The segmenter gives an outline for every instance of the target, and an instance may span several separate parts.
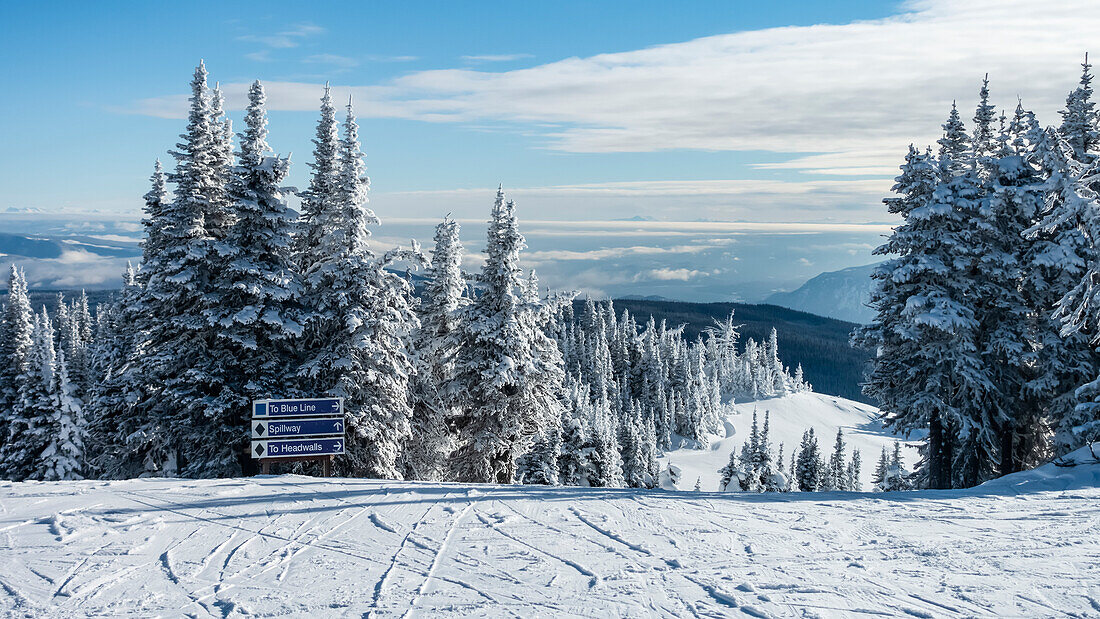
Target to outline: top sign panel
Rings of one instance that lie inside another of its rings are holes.
[[[253,417],[259,417],[324,416],[341,415],[343,410],[341,398],[324,398],[320,399],[259,400],[253,403]]]

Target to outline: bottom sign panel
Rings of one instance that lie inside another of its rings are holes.
[[[321,438],[319,439],[300,439],[252,441],[251,455],[255,458],[285,458],[311,456],[342,455],[345,447],[343,438]]]

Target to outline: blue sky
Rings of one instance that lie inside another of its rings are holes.
[[[182,129],[190,76],[200,57],[226,91],[231,117],[239,121],[248,82],[258,78],[267,86],[272,147],[293,155],[290,185],[305,186],[320,87],[329,80],[339,100],[354,94],[372,184],[371,205],[384,222],[375,239],[384,246],[412,235],[427,241],[432,223],[448,212],[467,222],[482,222],[498,182],[517,200],[535,265],[550,285],[618,295],[627,291],[696,299],[759,298],[770,290],[789,288],[822,271],[872,262],[872,250],[893,221],[881,205],[909,143],[933,144],[953,99],[969,118],[983,73],[990,73],[994,105],[1011,109],[1019,96],[1044,124],[1056,124],[1065,95],[1076,84],[1081,57],[1100,30],[1100,9],[1093,0],[850,1],[844,2],[372,2],[0,3],[6,96],[0,99],[0,211],[31,208],[64,215],[42,223],[50,230],[92,231],[83,212],[117,215],[119,227],[101,226],[110,236],[133,229],[154,158],[165,160]],[[541,225],[545,222],[586,222],[582,230]],[[648,221],[631,231],[618,224],[635,216]],[[776,234],[770,224],[797,225],[799,232]],[[469,247],[478,249],[477,225],[470,225]],[[0,223],[18,232],[28,219]],[[751,222],[740,232],[721,222]]]
[[[244,83],[252,79],[357,85],[379,83],[417,71],[458,68],[499,71],[535,66],[567,58],[626,51],[724,33],[795,24],[840,23],[889,15],[892,3],[859,1],[766,3],[750,2],[436,2],[333,3],[265,2],[111,3],[4,3],[5,34],[0,42],[12,95],[3,99],[0,117],[0,180],[7,189],[3,206],[122,208],[137,203],[152,159],[165,153],[181,129],[179,121],[124,112],[140,99],[184,92],[193,66],[203,57],[215,81]],[[519,123],[432,123],[415,120],[365,118],[363,132],[376,191],[483,187],[499,180],[515,186],[665,179],[772,177],[783,173],[755,171],[745,166],[748,161],[777,158],[771,154],[689,150],[655,153],[563,153],[546,149],[536,130]],[[310,112],[272,112],[273,147],[296,156],[295,182],[302,183],[314,115]],[[57,162],[62,151],[70,162],[60,180]]]

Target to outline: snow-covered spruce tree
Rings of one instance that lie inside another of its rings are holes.
[[[1059,130],[1073,151],[1073,158],[1077,161],[1087,164],[1095,157],[1095,152],[1100,142],[1100,132],[1097,125],[1098,121],[1095,104],[1092,100],[1093,91],[1091,84],[1093,78],[1087,52],[1082,67],[1082,74],[1077,88],[1070,92],[1066,99],[1065,109],[1060,112],[1063,120]]]
[[[957,452],[957,483],[966,486],[975,485],[997,474],[1017,471],[1021,466],[1015,443],[1033,424],[1036,405],[1025,397],[1025,386],[1034,363],[1027,346],[1032,334],[1031,313],[1021,286],[1023,275],[1021,267],[1028,243],[1023,233],[1034,220],[1042,199],[1042,179],[1026,159],[1028,134],[1033,134],[1034,119],[1018,105],[1010,129],[997,139],[1000,152],[982,152],[976,137],[974,158],[981,163],[974,184],[978,190],[977,209],[972,201],[955,205],[970,220],[965,229],[964,260],[955,263],[972,288],[971,306],[978,325],[974,332],[982,366],[980,370],[986,382],[960,409],[963,418],[961,448]],[[989,108],[987,84],[983,84],[982,101],[976,115],[976,132],[987,130],[978,122]],[[952,180],[960,182],[969,175],[962,175]]]
[[[737,475],[741,490],[748,492],[762,492],[764,488],[762,483],[761,458],[762,437],[759,429],[757,413],[754,409],[752,425],[748,439],[743,445],[738,458],[738,468]]]
[[[144,310],[144,294],[150,268],[139,271],[129,261],[123,276],[123,285],[117,299],[97,311],[98,333],[90,367],[94,377],[85,401],[85,415],[89,426],[87,451],[89,470],[96,474],[111,477],[128,476],[132,469],[124,472],[119,466],[132,466],[135,462],[126,455],[133,442],[123,429],[138,427],[140,421],[136,418],[146,411],[135,406],[143,389],[140,375],[135,371],[144,348],[151,321],[157,319]],[[152,188],[144,196],[145,203],[143,220],[144,238],[142,242],[143,264],[151,265],[166,246],[164,228],[167,222],[164,207],[168,202],[167,178],[158,159],[151,177]]]
[[[789,378],[786,371],[779,358],[777,330],[773,327],[770,332],[768,341],[765,348],[765,363],[767,364],[768,374],[771,380],[770,388],[772,392],[777,395],[785,395],[790,392]]]
[[[571,375],[567,380],[567,402],[562,411],[561,430],[562,441],[558,463],[559,481],[562,485],[579,486],[590,486],[588,479],[589,461],[586,446],[589,442],[589,423],[592,416],[592,406],[588,392],[590,388],[577,377]]]
[[[798,363],[793,377],[794,391],[811,391],[813,386],[806,382],[803,370],[801,363]]]
[[[143,233],[141,269],[134,272],[134,278],[140,292],[147,284],[151,270],[147,265],[151,265],[166,247],[168,241],[166,235],[168,222],[166,208],[171,203],[167,186],[167,177],[158,158],[154,165],[154,171],[150,178],[151,188],[144,196],[144,216],[142,220]],[[130,302],[135,308],[141,299],[136,297]]]
[[[95,321],[91,314],[88,295],[82,290],[80,296],[73,300],[70,312],[72,319],[72,343],[71,350],[66,350],[68,373],[75,394],[83,401],[87,396],[93,385],[95,378],[92,373],[91,358],[94,353],[95,341]]]
[[[0,439],[10,445],[11,428],[14,421],[13,414],[19,401],[20,383],[25,373],[28,354],[33,342],[33,316],[28,296],[25,274],[13,264],[10,271],[8,286],[8,298],[3,310],[3,317],[0,323],[0,407]],[[0,478],[11,479],[12,475],[6,467],[6,461],[0,458]],[[6,451],[6,447],[0,446],[0,456]]]
[[[218,300],[211,283],[214,279],[212,253],[216,242],[208,230],[207,223],[225,220],[225,190],[219,168],[224,127],[214,121],[205,67],[201,63],[193,76],[187,127],[173,155],[177,167],[168,179],[175,183],[174,200],[161,205],[158,241],[163,245],[142,267],[146,282],[141,301],[139,327],[145,327],[144,342],[122,381],[127,384],[134,411],[117,425],[122,449],[110,451],[119,457],[103,466],[110,476],[130,477],[139,474],[182,474],[194,476],[223,476],[239,474],[243,453],[212,462],[202,459],[190,461],[180,449],[198,443],[210,426],[205,405],[219,396],[222,387],[215,344],[216,332],[207,322],[204,310]]]
[[[861,476],[862,462],[860,450],[853,450],[852,456],[846,468],[846,490],[856,492],[862,492]]]
[[[998,396],[989,376],[989,367],[981,357],[982,314],[975,304],[982,279],[976,271],[973,232],[985,199],[981,187],[980,174],[970,172],[955,176],[948,176],[948,166],[941,162],[941,181],[928,208],[931,237],[926,237],[918,255],[923,268],[921,289],[917,297],[908,299],[906,310],[918,328],[924,365],[910,370],[911,377],[916,369],[927,372],[915,382],[921,389],[915,396],[915,406],[926,410],[929,430],[925,466],[931,487],[970,487],[989,477],[995,464],[998,439],[996,430],[1003,421],[1003,413],[987,404]],[[890,424],[902,430],[904,423],[889,417]],[[914,211],[911,219],[926,214]]]
[[[558,461],[561,451],[561,428],[560,424],[563,402],[566,398],[564,361],[556,343],[546,332],[556,311],[555,304],[572,302],[572,295],[549,299],[545,304],[539,294],[537,276],[533,270],[523,288],[521,322],[528,335],[531,348],[531,367],[523,393],[537,429],[537,434],[528,452],[521,457],[517,477],[521,482],[554,485],[559,483]]]
[[[963,410],[968,402],[985,401],[990,385],[979,357],[975,335],[978,324],[971,302],[974,292],[970,279],[964,275],[970,262],[966,252],[971,224],[981,202],[976,173],[952,161],[950,153],[965,141],[953,122],[954,112],[945,127],[952,139],[942,139],[939,163],[911,147],[893,190],[900,196],[884,200],[889,210],[904,219],[876,254],[895,255],[874,274],[878,285],[870,300],[877,313],[871,324],[856,331],[853,342],[876,352],[864,392],[879,401],[887,424],[901,432],[929,429],[924,448],[924,474],[930,487],[945,488],[961,482],[955,474],[956,443],[960,440],[990,445],[994,439],[991,424],[970,418],[969,414],[981,409]]]
[[[459,351],[452,391],[463,395],[461,416],[456,418],[455,426],[459,432],[459,444],[449,460],[456,480],[472,482],[511,483],[515,476],[517,458],[527,450],[547,412],[529,407],[536,398],[531,381],[537,373],[533,356],[533,334],[522,298],[524,288],[519,265],[519,254],[525,242],[518,229],[513,202],[505,202],[503,190],[498,190],[488,228],[485,263],[478,277],[479,291],[475,299],[462,313]]]
[[[85,338],[79,301],[75,299],[67,305],[63,295],[59,292],[55,323],[56,341],[56,351],[66,355],[72,389],[76,397],[81,400],[84,396],[85,372],[84,364],[86,347],[89,343]]]
[[[453,399],[445,390],[453,378],[455,358],[458,350],[458,326],[459,312],[469,302],[465,295],[466,284],[461,268],[463,248],[459,239],[460,225],[448,216],[435,230],[434,248],[418,310],[420,326],[412,338],[410,348],[416,371],[411,383],[413,407],[411,434],[403,452],[404,474],[407,479],[438,481],[448,478],[446,467],[447,457],[454,446],[447,423],[455,415]]]
[[[338,124],[329,86],[326,84],[320,106],[320,118],[317,123],[312,162],[307,164],[312,171],[309,187],[299,194],[301,198],[299,228],[295,239],[294,254],[299,260],[298,268],[301,273],[310,271],[319,255],[313,250],[323,242],[330,219],[328,202],[333,198],[340,166]]]
[[[48,481],[79,480],[85,477],[85,437],[87,430],[82,403],[75,393],[75,389],[69,378],[65,353],[60,350],[57,355],[57,363],[51,386],[52,390],[53,410],[49,418],[46,432],[48,442],[41,454],[41,465],[43,479]]]
[[[258,81],[251,84],[244,131],[239,135],[238,163],[232,171],[228,191],[231,224],[209,257],[216,265],[204,316],[217,338],[211,345],[218,362],[214,367],[224,388],[205,407],[203,424],[195,431],[203,436],[190,450],[192,460],[202,466],[189,469],[189,474],[206,477],[249,468],[253,460],[241,456],[248,448],[250,404],[253,400],[283,393],[294,350],[292,340],[303,332],[297,302],[302,290],[290,253],[292,216],[283,197],[284,189],[280,186],[289,168],[289,159],[275,156],[268,145],[264,89]]]
[[[57,408],[55,375],[56,369],[56,360],[53,326],[44,306],[41,313],[35,315],[31,343],[19,382],[19,390],[9,426],[7,441],[2,447],[4,468],[9,478],[18,481],[28,479],[43,480],[46,472],[43,466],[42,455],[51,440],[51,421]]]
[[[846,445],[844,441],[842,429],[838,428],[834,449],[828,462],[827,469],[823,477],[823,490],[835,490],[846,491],[850,489],[847,486],[847,468],[846,457],[844,452]]]
[[[912,483],[910,477],[910,473],[905,469],[903,461],[901,457],[901,447],[900,443],[895,441],[894,448],[890,461],[885,471],[880,489],[882,491],[903,491],[912,489]]]
[[[621,487],[625,485],[620,447],[615,426],[615,417],[609,399],[604,394],[590,407],[591,415],[588,421],[588,441],[584,447],[587,458],[587,478],[590,486],[599,487]]]
[[[644,438],[644,428],[642,424],[641,413],[636,402],[632,402],[626,409],[624,418],[621,420],[618,435],[619,446],[621,451],[624,483],[627,487],[642,488],[648,487],[654,480],[648,479],[648,463],[643,442]]]
[[[823,474],[817,438],[812,427],[803,434],[801,445],[795,462],[795,482],[799,490],[804,492],[817,491],[821,483]]]
[[[1043,134],[1032,114],[1018,104],[1011,122],[1000,139],[1004,144],[1002,155],[991,161],[987,205],[977,213],[969,248],[973,255],[972,275],[977,281],[978,296],[975,304],[981,323],[980,350],[995,391],[983,408],[998,411],[1000,420],[995,430],[1000,438],[996,450],[998,458],[981,478],[997,472],[1007,474],[1034,465],[1047,450],[1047,411],[1051,402],[1057,398],[1055,383],[1037,376],[1047,370],[1039,359],[1054,363],[1061,352],[1050,316],[1052,308],[1038,308],[1046,299],[1045,283],[1035,278],[1042,273],[1029,271],[1045,260],[1035,253],[1048,251],[1043,239],[1024,234],[1044,209],[1047,181],[1034,153],[1035,148],[1044,146]],[[1036,341],[1041,337],[1055,349],[1046,350]]]
[[[94,343],[95,321],[91,314],[89,298],[86,291],[82,290],[80,295],[74,302],[75,306],[73,312],[77,324],[79,328],[80,341],[86,345]]]
[[[755,456],[755,468],[759,477],[759,489],[764,492],[775,492],[786,491],[788,481],[780,463],[775,462],[771,449],[770,436],[770,411],[765,410],[765,416],[764,425],[760,435]]]
[[[953,100],[947,121],[942,125],[943,135],[937,142],[939,146],[939,160],[947,162],[947,168],[952,175],[962,174],[973,166],[973,152],[971,148],[971,141],[966,132],[957,109],[956,104]],[[891,202],[887,202],[887,206],[904,207],[904,203],[897,202],[897,198],[890,198]],[[920,153],[910,146],[910,152],[911,156],[914,152]]]
[[[658,458],[658,443],[654,418],[650,418],[645,421],[643,440],[643,450],[646,463],[646,473],[648,476],[648,483],[647,487],[656,487],[659,479],[659,474],[660,468]]]
[[[89,364],[89,372],[93,379],[89,393],[89,402],[95,399],[105,386],[119,373],[130,358],[136,341],[140,341],[140,332],[136,332],[138,316],[137,308],[142,290],[134,267],[128,262],[122,278],[122,287],[114,301],[97,306],[96,317],[96,336]]]
[[[1031,295],[1037,312],[1050,312],[1052,307],[1057,327],[1039,332],[1040,355],[1044,370],[1037,378],[1040,387],[1052,387],[1054,396],[1051,400],[1050,415],[1054,431],[1054,453],[1063,454],[1100,438],[1100,355],[1093,349],[1098,342],[1100,307],[1100,269],[1098,212],[1100,180],[1096,154],[1096,116],[1092,100],[1091,77],[1086,57],[1080,86],[1068,95],[1061,131],[1045,130],[1042,145],[1034,149],[1047,178],[1046,200],[1039,223],[1028,231],[1034,238],[1032,245],[1036,248],[1030,280],[1039,285]]]
[[[229,186],[234,175],[233,163],[232,122],[226,115],[224,109],[224,100],[220,84],[216,84],[210,96],[210,125],[213,137],[211,168],[214,183],[208,190],[208,199],[204,211],[204,227],[207,234],[214,239],[222,239],[228,234],[234,222],[235,209],[229,194]]]
[[[303,222],[307,228],[315,227],[318,245],[305,249],[312,255],[300,257],[299,264],[304,264],[302,305],[306,313],[306,327],[298,346],[309,352],[298,372],[302,392],[344,397],[347,420],[347,456],[337,460],[337,471],[348,475],[399,479],[398,460],[400,449],[410,434],[409,378],[413,371],[405,346],[405,337],[418,323],[411,304],[411,289],[405,279],[386,270],[396,253],[378,259],[368,247],[369,225],[380,221],[365,205],[370,181],[365,177],[357,125],[350,101],[339,147],[339,171],[330,197],[320,201],[320,208],[311,221]]]
[[[883,483],[886,477],[888,468],[890,463],[890,457],[884,444],[881,451],[880,457],[872,474],[872,487],[874,491],[881,491],[883,487]]]
[[[742,480],[748,478],[749,474],[744,463],[748,462],[748,443],[742,445],[741,451],[735,450],[731,451],[728,462],[723,468],[719,469],[720,479],[718,487],[718,491],[722,492],[742,490]]]
[[[58,292],[55,304],[56,306],[55,317],[53,321],[54,331],[54,339],[55,349],[64,346],[67,338],[71,337],[73,333],[71,328],[72,324],[70,316],[70,308],[63,292]]]
[[[971,143],[972,151],[971,163],[981,176],[985,178],[982,168],[996,155],[996,138],[995,129],[993,125],[995,117],[995,107],[989,103],[988,73],[983,78],[982,86],[979,93],[979,103],[975,112],[973,138]]]

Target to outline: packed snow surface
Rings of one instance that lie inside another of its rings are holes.
[[[150,480],[5,484],[1,488],[0,609],[10,615],[373,616],[678,616],[823,617],[869,615],[931,617],[1095,615],[1100,612],[1100,464],[1079,453],[1081,463],[1073,468],[1046,467],[967,491],[758,495],[602,489],[482,486],[276,476],[222,480]]]
[[[803,432],[813,427],[823,459],[827,460],[833,451],[837,430],[842,429],[846,445],[845,458],[850,460],[853,448],[860,450],[862,459],[861,480],[863,489],[871,491],[871,478],[883,447],[892,450],[896,436],[883,427],[878,409],[873,406],[830,395],[807,392],[801,392],[783,396],[728,404],[722,434],[713,436],[707,449],[682,448],[667,453],[660,460],[663,469],[670,463],[682,470],[678,489],[693,490],[697,479],[703,491],[717,491],[721,477],[718,471],[728,463],[731,452],[739,453],[742,444],[749,440],[754,410],[757,415],[759,429],[763,429],[766,412],[770,417],[770,444],[775,451],[783,444],[784,473],[788,472],[791,455],[799,446]],[[915,450],[903,450],[905,464],[910,470],[917,457]]]

